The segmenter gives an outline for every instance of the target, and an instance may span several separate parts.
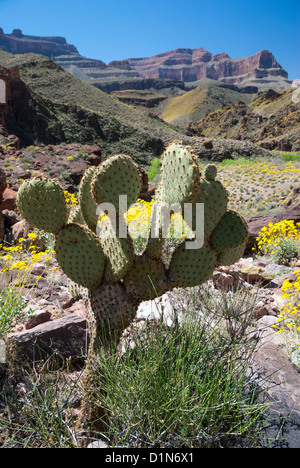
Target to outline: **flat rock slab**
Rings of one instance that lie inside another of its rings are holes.
[[[252,364],[252,370],[256,375],[256,382],[263,392],[265,402],[270,403],[270,407],[267,411],[266,415],[266,427],[263,435],[264,443],[271,448],[300,448],[300,374],[299,369],[292,364],[282,346],[280,337],[271,327],[276,321],[276,317],[266,316],[258,321],[257,325],[260,329],[260,344],[254,356]]]
[[[41,324],[31,329],[10,335],[9,340],[16,348],[20,356],[25,356],[34,361],[47,358],[55,353],[59,360],[71,359],[71,361],[77,360],[87,355],[87,350],[89,341],[88,326],[86,318],[81,317],[71,314],[71,315]]]

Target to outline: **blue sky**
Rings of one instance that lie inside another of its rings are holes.
[[[83,56],[100,59],[107,63],[113,60],[119,60],[134,57],[146,57],[177,48],[197,48],[202,47],[214,54],[225,52],[233,58],[253,55],[262,49],[269,49],[288,74],[290,79],[300,78],[300,0],[249,0],[245,3],[241,0],[187,0],[152,0],[148,1],[128,0],[55,0],[50,1],[34,0],[0,0],[0,25],[6,34],[17,28],[21,28],[24,34],[47,36],[65,36],[68,42],[75,45]]]

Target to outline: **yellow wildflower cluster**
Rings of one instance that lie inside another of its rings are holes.
[[[229,165],[219,165],[218,170],[218,178],[228,190],[229,194],[229,207],[237,210],[248,216],[270,210],[284,204],[293,187],[299,183],[300,173],[300,161],[292,161],[286,162],[277,160],[264,162],[247,160],[237,160]]]
[[[276,323],[273,326],[278,334],[284,332],[290,335],[293,335],[293,343],[295,343],[300,353],[300,269],[293,272],[297,277],[295,282],[292,283],[289,279],[285,280],[282,286],[281,291],[283,292],[282,299],[286,299],[286,302],[284,306],[280,308],[280,313]]]
[[[277,223],[270,222],[268,226],[264,226],[259,233],[257,239],[256,238],[259,252],[265,255],[271,255],[275,254],[276,247],[278,247],[281,241],[285,240],[289,240],[294,241],[297,246],[300,242],[300,233],[298,229],[300,223],[295,224],[293,220],[284,220]]]
[[[78,205],[78,201],[76,197],[73,193],[69,193],[68,191],[64,191],[65,200],[67,204],[68,207],[71,208],[77,205]]]
[[[151,212],[153,204],[153,200],[148,202],[139,198],[136,203],[132,205],[125,214],[124,218],[128,226],[129,232],[132,237],[141,237],[148,238],[148,234],[150,225]]]
[[[47,251],[39,251],[39,247],[32,244],[37,238],[36,233],[28,233],[27,239],[21,238],[18,240],[18,244],[10,247],[0,245],[0,248],[2,248],[2,252],[0,254],[0,260],[1,268],[0,272],[8,272],[14,270],[30,270],[34,264],[41,261],[46,262],[50,262],[55,251],[45,250]],[[30,245],[26,251],[23,244],[26,240],[30,240]]]

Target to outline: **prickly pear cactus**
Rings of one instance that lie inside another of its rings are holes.
[[[122,154],[110,157],[99,166],[88,169],[81,180],[78,196],[79,204],[68,216],[62,189],[56,181],[41,177],[36,177],[23,183],[18,193],[17,200],[20,213],[29,223],[38,228],[55,233],[57,260],[69,279],[74,293],[83,295],[87,303],[91,342],[87,368],[92,363],[94,354],[109,336],[117,341],[124,330],[133,320],[139,303],[154,296],[154,291],[159,295],[175,287],[188,287],[198,285],[208,280],[217,266],[231,264],[237,261],[243,254],[247,237],[247,224],[239,213],[228,209],[228,198],[226,190],[217,179],[217,167],[210,163],[201,175],[196,157],[190,148],[174,142],[167,148],[162,157],[161,182],[155,199],[151,222],[156,234],[150,233],[147,247],[141,255],[136,255],[127,227],[123,225],[119,213],[119,195],[128,195],[128,207],[137,200],[141,187],[141,181],[137,165],[130,157]],[[187,239],[177,247],[167,267],[161,256],[165,240],[163,236],[163,208],[175,205],[184,210],[187,203],[191,208],[190,227],[194,230],[197,223],[197,204],[204,206],[204,216],[202,220],[203,236],[202,245],[195,249],[186,247]],[[111,203],[115,208],[116,219],[111,219],[109,213],[98,216],[97,207],[103,203]],[[122,224],[122,237],[118,234]]]

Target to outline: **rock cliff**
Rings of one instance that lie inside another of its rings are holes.
[[[133,58],[127,60],[132,67],[142,76],[146,78],[163,78],[181,80],[185,82],[194,82],[203,79],[209,79],[221,81],[230,84],[236,84],[251,80],[273,79],[277,77],[287,80],[288,74],[276,60],[272,53],[267,50],[262,50],[256,54],[250,57],[232,59],[225,53],[214,55],[202,48],[196,49],[180,49],[180,48],[148,58]]]
[[[267,50],[262,50],[251,57],[231,58],[225,53],[214,55],[202,48],[196,49],[184,49],[180,48],[147,58],[133,58],[125,60],[113,61],[106,65],[102,60],[91,59],[81,56],[76,47],[67,43],[65,37],[44,37],[24,35],[20,29],[14,29],[11,34],[5,34],[2,28],[0,28],[0,49],[13,54],[35,53],[44,55],[50,58],[67,71],[79,78],[90,83],[107,92],[128,89],[148,89],[153,88],[158,89],[162,88],[160,80],[178,82],[178,88],[182,90],[182,83],[188,83],[195,87],[199,81],[209,80],[218,84],[222,83],[231,86],[238,86],[242,88],[246,86],[266,87],[276,89],[283,89],[291,86],[287,73],[276,60],[272,53]]]

